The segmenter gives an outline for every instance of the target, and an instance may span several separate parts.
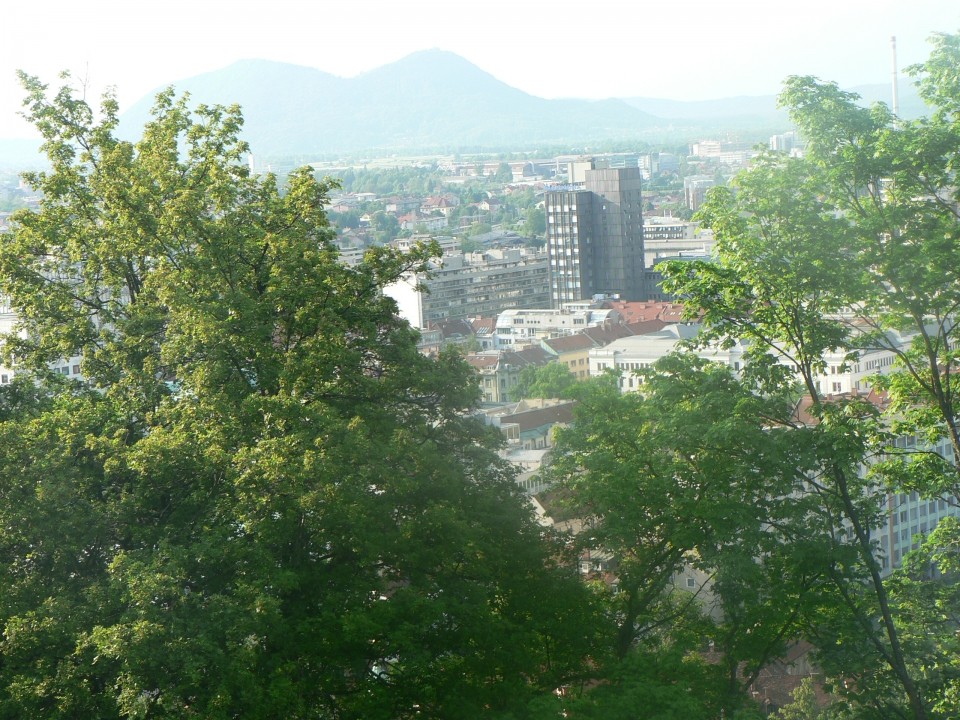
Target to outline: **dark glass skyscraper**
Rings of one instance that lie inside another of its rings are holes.
[[[563,303],[588,299],[597,294],[617,295],[624,300],[645,300],[641,179],[639,167],[624,168],[602,168],[585,170],[583,186],[570,186],[546,193],[547,245],[550,264],[551,296],[553,307],[560,307]]]

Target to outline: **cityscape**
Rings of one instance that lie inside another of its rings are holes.
[[[960,33],[926,32],[926,56],[901,64],[896,37],[886,36],[887,81],[851,86],[809,73],[789,72],[770,95],[661,100],[638,92],[588,100],[522,91],[448,49],[421,50],[346,78],[282,60],[239,60],[120,102],[116,89],[91,94],[83,77],[18,74],[23,124],[0,147],[0,718],[233,718],[582,720],[949,720],[960,716],[960,430],[957,407],[960,288]],[[619,67],[587,39],[594,74]]]

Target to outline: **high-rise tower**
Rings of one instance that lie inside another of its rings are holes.
[[[563,303],[587,299],[598,294],[617,295],[624,300],[645,300],[641,175],[638,167],[586,169],[583,173],[584,183],[545,193],[547,244],[550,263],[551,298],[554,307],[560,307]]]

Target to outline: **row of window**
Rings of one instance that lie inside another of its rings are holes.
[[[72,375],[80,375],[80,364],[74,364],[71,366],[61,366],[52,368],[54,372],[65,376]],[[12,375],[3,372],[0,376],[0,385],[10,384],[12,380]]]

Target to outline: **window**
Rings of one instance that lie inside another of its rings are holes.
[[[686,584],[687,588],[696,588],[696,582],[694,578],[687,578],[686,580]]]

